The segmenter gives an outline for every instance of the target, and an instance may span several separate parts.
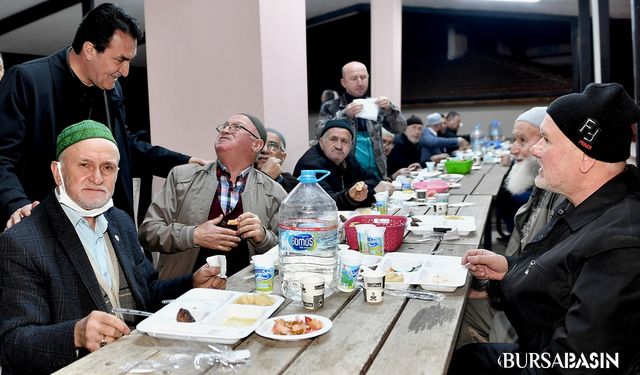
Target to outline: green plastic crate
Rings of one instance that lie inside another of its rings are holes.
[[[472,158],[467,160],[448,160],[445,162],[445,166],[447,173],[454,174],[468,174],[471,170],[473,163]]]

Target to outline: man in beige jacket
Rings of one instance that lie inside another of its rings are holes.
[[[228,276],[249,265],[251,255],[264,252],[278,243],[278,237],[273,231],[277,229],[279,204],[287,194],[281,186],[267,175],[253,168],[253,163],[266,142],[267,134],[260,120],[249,114],[236,114],[217,127],[219,134],[215,142],[215,148],[218,160],[205,166],[183,165],[173,168],[169,174],[162,190],[151,204],[139,231],[140,242],[147,250],[161,252],[158,267],[162,280],[193,271],[205,263],[208,256],[225,255],[227,259]]]

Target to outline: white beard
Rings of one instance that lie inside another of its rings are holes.
[[[508,191],[515,195],[523,193],[533,187],[535,178],[537,176],[537,172],[539,168],[536,157],[530,156],[529,158],[525,159],[520,162],[513,165],[506,179],[505,184]]]

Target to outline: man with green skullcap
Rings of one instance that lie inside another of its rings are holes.
[[[0,350],[3,374],[29,374],[51,373],[129,333],[128,326],[136,324],[130,317],[111,313],[117,307],[154,311],[160,307],[162,299],[176,298],[192,287],[224,288],[226,282],[218,276],[220,268],[205,266],[170,280],[158,281],[158,273],[142,252],[134,223],[125,212],[112,206],[111,200],[118,174],[119,152],[114,138],[108,128],[99,122],[88,120],[66,127],[57,138],[56,147],[58,158],[50,164],[56,187],[19,225],[13,226],[0,234],[0,308]]]

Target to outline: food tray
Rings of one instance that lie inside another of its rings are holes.
[[[250,334],[264,322],[284,301],[283,297],[275,295],[268,295],[275,302],[269,306],[244,305],[232,303],[245,294],[252,295],[256,294],[213,289],[196,288],[190,290],[137,325],[138,330],[154,337],[205,342],[212,343],[233,344]],[[197,322],[191,323],[176,322],[176,316],[180,308],[188,309]]]
[[[476,231],[476,224],[475,217],[471,216],[447,215],[415,215],[414,218],[419,221],[417,226],[409,225],[407,229],[418,235],[422,235],[431,233],[434,227],[439,228],[446,228],[457,229],[459,235],[467,235],[471,232]]]
[[[465,284],[467,276],[467,268],[461,265],[461,257],[434,255],[399,253],[385,254],[378,268],[386,273],[385,284],[390,287],[405,287],[411,285],[420,285],[424,290],[443,292],[453,292],[459,287]]]

